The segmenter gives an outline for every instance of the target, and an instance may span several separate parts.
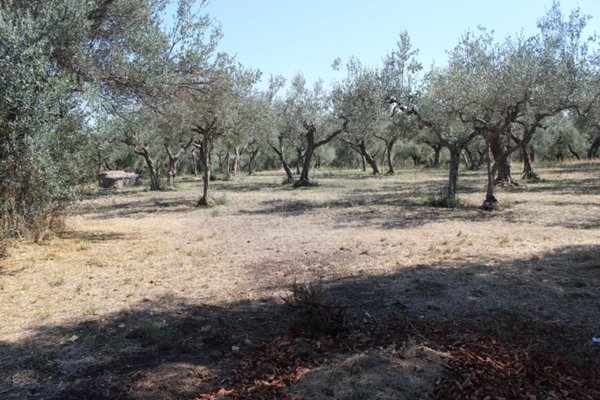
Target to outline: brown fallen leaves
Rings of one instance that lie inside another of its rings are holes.
[[[308,372],[323,361],[323,356],[333,344],[333,339],[328,338],[319,340],[304,338],[293,338],[285,335],[260,347],[258,351],[248,354],[242,355],[239,365],[236,369],[233,383],[227,388],[222,388],[214,392],[201,395],[198,400],[239,399],[292,400],[290,396],[282,392],[289,385],[297,381]],[[303,400],[295,396],[293,400]]]
[[[513,345],[474,335],[462,339],[462,343],[455,343],[447,348],[452,356],[447,365],[452,377],[440,383],[433,397],[435,399],[493,399],[497,400],[508,399],[544,400],[563,399],[600,399],[599,382],[582,374],[562,361],[534,350],[523,349]]]
[[[435,400],[450,399],[476,399],[491,400],[516,399],[539,400],[570,399],[595,400],[600,398],[600,382],[597,371],[579,371],[560,359],[535,349],[498,341],[476,333],[451,333],[423,325],[418,329],[411,325],[412,335],[418,330],[418,335],[429,347],[436,348],[451,356],[447,359],[447,377],[436,383],[437,387],[431,399]],[[313,369],[323,364],[341,349],[364,348],[364,344],[355,340],[361,335],[355,335],[317,340],[313,338],[294,338],[286,335],[260,347],[258,351],[242,355],[234,378],[228,386],[200,396],[198,400],[238,399],[293,400],[284,390],[305,376]],[[401,329],[389,328],[387,337],[398,344],[407,339],[405,329]]]

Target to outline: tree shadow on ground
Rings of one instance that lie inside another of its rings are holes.
[[[501,213],[490,213],[482,210],[478,207],[470,205],[460,205],[454,208],[435,207],[425,204],[426,200],[417,197],[420,192],[406,193],[398,193],[391,190],[386,191],[372,191],[368,194],[359,193],[346,195],[336,200],[317,201],[313,200],[271,200],[261,202],[258,209],[238,211],[242,215],[277,215],[285,217],[294,217],[321,212],[330,212],[330,216],[336,219],[338,227],[353,225],[375,227],[383,229],[398,229],[445,221],[487,221],[497,218],[510,220]]]
[[[97,188],[97,190],[91,194],[84,194],[82,197],[83,200],[87,200],[96,198],[115,197],[125,197],[140,196],[151,190],[138,186],[127,186],[122,188],[116,189],[109,189]]]
[[[546,192],[550,193],[554,193],[562,195],[589,195],[600,194],[600,178],[574,179],[562,178],[550,180],[544,179],[538,182],[524,182],[524,186],[522,189],[516,188],[515,191],[521,190],[532,193],[542,193]]]
[[[115,218],[140,218],[159,213],[166,213],[179,214],[193,212],[199,209],[196,206],[197,200],[188,195],[181,194],[171,198],[153,197],[153,198],[119,202],[111,204],[95,205],[90,205],[82,207],[78,210],[78,214],[86,214],[91,218],[101,220]]]
[[[367,187],[346,190],[340,199],[331,201],[301,200],[297,199],[263,201],[259,210],[241,210],[240,214],[279,214],[283,216],[297,216],[324,209],[333,210],[347,210],[348,223],[358,223],[362,220],[377,224],[385,228],[399,228],[413,225],[422,218],[426,220],[439,218],[459,220],[466,219],[485,220],[489,218],[504,218],[508,222],[512,221],[510,215],[501,216],[503,212],[497,213],[480,212],[478,204],[467,204],[451,210],[426,206],[430,199],[443,197],[444,192],[445,178],[438,174],[418,183],[394,182],[386,182],[384,177],[377,178],[383,184],[371,188]],[[155,213],[187,213],[195,211],[197,198],[189,192],[164,195],[159,192],[154,197],[138,196],[133,200],[120,200],[111,204],[86,204],[76,211],[81,214],[92,214],[94,219],[107,219],[115,217],[129,217],[136,218]],[[504,192],[531,193],[553,193],[563,195],[600,194],[600,179],[569,179],[565,178],[522,185],[498,190],[501,203]],[[292,186],[265,182],[242,183],[230,181],[213,183],[210,188],[221,193],[247,193],[264,191],[293,192]],[[349,182],[351,188],[354,181],[360,181],[373,177],[357,175],[339,175],[332,173],[322,173],[323,185],[308,190],[327,193],[348,186],[339,184],[340,180]],[[481,201],[485,196],[485,184],[478,173],[465,172],[459,181],[459,200],[461,195],[481,193]],[[114,192],[118,199],[120,195],[130,195],[134,190]],[[389,207],[384,216],[379,214],[377,207]],[[401,215],[406,211],[409,219],[395,218],[396,212]],[[576,204],[576,200],[565,200],[565,205]],[[329,176],[336,177],[336,182],[328,182]],[[567,227],[576,227],[572,223]],[[418,213],[415,208],[422,208]]]
[[[291,185],[285,184],[270,183],[260,182],[246,183],[226,182],[216,182],[211,184],[211,189],[221,192],[231,192],[236,193],[243,192],[254,192],[266,190],[281,191],[292,191],[293,189]]]
[[[327,212],[336,219],[338,226],[366,226],[384,229],[398,229],[445,221],[480,221],[501,220],[508,223],[516,223],[523,219],[522,210],[516,218],[511,209],[527,200],[513,200],[505,204],[502,200],[504,193],[516,192],[525,194],[543,192],[569,196],[585,193],[589,194],[600,193],[600,184],[597,191],[586,191],[573,182],[568,183],[558,182],[542,187],[530,186],[499,190],[501,209],[495,212],[482,211],[479,204],[461,203],[460,194],[482,193],[482,202],[484,197],[483,187],[479,187],[477,180],[469,178],[461,181],[458,206],[451,208],[437,207],[427,204],[444,196],[443,187],[434,181],[426,181],[411,186],[401,183],[394,183],[381,187],[352,189],[340,194],[336,200],[283,199],[262,201],[257,208],[238,211],[243,215],[277,215],[285,217],[295,217],[322,212]],[[590,229],[596,227],[600,222],[592,212],[589,217],[567,220],[552,224],[574,229]],[[591,201],[582,202],[574,198],[567,198],[563,201],[541,197],[531,201],[545,206],[578,205],[592,207],[600,204]],[[533,216],[532,224],[545,224],[546,222],[537,222]],[[583,187],[590,187],[590,183],[582,182]],[[315,189],[328,191],[325,187]]]
[[[468,334],[473,333],[497,343],[507,343],[529,352],[536,351],[547,356],[546,367],[560,372],[567,383],[574,374],[588,380],[588,393],[599,393],[596,378],[600,370],[600,347],[591,343],[591,336],[599,333],[598,308],[600,296],[600,246],[571,246],[531,259],[519,260],[501,265],[481,265],[470,263],[454,265],[420,265],[383,276],[366,275],[321,283],[323,301],[306,302],[301,308],[289,311],[279,298],[268,294],[271,289],[293,289],[289,282],[271,288],[263,287],[266,297],[252,301],[235,301],[225,304],[202,304],[188,298],[168,296],[145,300],[124,311],[54,326],[38,326],[29,338],[16,342],[0,341],[0,397],[7,399],[145,399],[196,398],[203,393],[216,393],[219,389],[276,379],[267,374],[247,383],[241,376],[248,373],[248,359],[259,357],[279,338],[285,337],[285,357],[253,365],[256,370],[276,374],[286,369],[271,367],[268,363],[292,364],[301,359],[313,366],[335,362],[338,356],[355,354],[388,346],[401,348],[410,340],[448,351],[469,349]],[[335,337],[320,329],[330,323],[328,309],[344,310],[344,327]],[[546,387],[531,375],[531,387]],[[562,369],[558,359],[569,362],[570,368]],[[260,286],[262,277],[248,275]],[[488,390],[483,380],[481,396]],[[246,398],[266,398],[259,395],[250,395]],[[273,392],[281,394],[280,388],[273,387]],[[495,354],[485,354],[493,361]],[[549,385],[547,390],[561,389]]]
[[[554,165],[548,168],[544,168],[544,173],[558,174],[565,173],[575,173],[582,172],[597,171],[600,165],[597,161],[584,161],[580,162],[572,163],[561,165],[559,164],[558,166]]]
[[[78,230],[65,230],[57,233],[57,236],[62,239],[79,240],[92,243],[100,243],[109,241],[113,241],[124,240],[130,238],[130,236],[122,233],[112,232],[105,232],[99,231],[89,232]]]

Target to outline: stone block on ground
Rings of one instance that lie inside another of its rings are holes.
[[[102,188],[120,188],[124,186],[133,185],[141,185],[141,179],[139,175],[135,173],[122,171],[103,171],[98,174],[99,183]]]

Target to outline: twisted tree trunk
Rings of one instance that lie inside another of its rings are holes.
[[[341,117],[344,121],[342,127],[332,132],[324,139],[320,141],[316,141],[315,137],[317,129],[313,122],[305,122],[304,127],[307,131],[305,135],[306,139],[306,149],[303,155],[304,159],[302,171],[299,180],[295,182],[294,186],[295,188],[305,186],[309,186],[311,183],[309,177],[309,172],[313,155],[316,148],[317,148],[328,143],[347,129],[348,119]]]
[[[363,162],[363,171],[366,170],[365,166],[365,162],[368,163],[372,170],[372,175],[380,175],[378,167],[377,162],[369,152],[366,147],[365,141],[362,138],[358,143],[354,143],[348,140],[342,139],[342,141],[350,146],[350,147],[361,155]]]
[[[514,184],[511,174],[510,161],[509,163],[508,156],[504,150],[500,139],[500,135],[496,134],[492,134],[488,140],[490,149],[494,159],[492,171],[495,178],[494,181],[496,185],[506,186]]]
[[[393,163],[393,149],[395,144],[397,140],[395,139],[391,139],[393,140],[385,141],[386,149],[386,156],[388,168],[386,175],[395,175],[395,171]]]
[[[449,175],[448,186],[446,196],[446,202],[450,205],[456,201],[457,193],[458,176],[459,174],[460,156],[461,150],[459,146],[448,146],[450,154],[449,171]]]
[[[591,158],[597,157],[598,150],[600,147],[600,136],[596,137],[590,146],[590,147],[587,154],[588,159],[593,159]]]
[[[511,134],[511,138],[520,146],[521,151],[521,155],[523,162],[523,166],[524,166],[522,178],[525,180],[533,181],[537,181],[540,179],[537,173],[533,169],[531,162],[532,161],[529,153],[527,150],[527,142],[523,142],[523,140],[518,138],[515,134]],[[529,140],[532,138],[530,136]]]
[[[498,202],[495,197],[494,190],[495,185],[490,156],[489,157],[490,149],[490,143],[486,139],[486,147],[485,154],[487,170],[487,184],[486,197],[482,205],[482,208],[487,211],[492,211],[498,209]]]
[[[581,158],[579,154],[572,148],[571,144],[568,144],[568,149],[571,154],[578,160],[581,160]]]
[[[209,185],[212,177],[211,164],[212,140],[212,135],[210,131],[198,127],[193,130],[200,134],[200,142],[196,141],[193,142],[193,146],[199,149],[201,156],[203,179],[202,195],[197,203],[198,206],[207,207],[211,205],[211,201],[209,195]]]
[[[258,147],[256,147],[256,148],[250,151],[249,152],[248,171],[248,175],[253,175],[254,171],[254,163],[255,159],[259,152],[260,148]]]
[[[173,187],[175,182],[175,178],[177,173],[177,168],[179,160],[185,153],[193,141],[193,135],[187,143],[182,143],[178,151],[174,153],[168,143],[164,144],[168,157],[167,183],[169,187]]]
[[[440,144],[435,144],[430,146],[434,149],[434,158],[432,167],[435,168],[439,168],[440,166],[440,155],[442,147]]]
[[[270,142],[269,145],[275,152],[277,154],[286,174],[286,178],[285,183],[292,183],[293,181],[293,175],[289,165],[286,160],[285,157],[285,153],[281,138],[279,140],[279,148],[274,145]]]
[[[209,193],[209,184],[211,177],[211,149],[209,135],[207,134],[202,134],[201,144],[200,144],[202,151],[203,178],[203,189],[202,196],[196,205],[206,207],[210,205]]]
[[[135,149],[135,152],[143,157],[146,163],[149,172],[150,178],[150,190],[161,190],[160,183],[160,171],[156,164],[155,160],[150,156],[150,150],[148,145],[144,145]]]
[[[234,150],[234,154],[233,165],[231,171],[231,176],[235,177],[236,176],[239,169],[240,153],[241,153],[240,148],[240,146],[235,146]]]

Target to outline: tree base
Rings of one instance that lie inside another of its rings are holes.
[[[202,199],[201,197],[197,203],[197,207],[203,207],[207,208],[212,206],[213,205],[213,201],[208,197],[203,196]]]
[[[300,179],[294,183],[294,188],[305,187],[312,186],[312,183],[307,179]]]
[[[396,175],[395,171],[388,171],[386,174],[386,176],[394,176]]]
[[[483,210],[488,211],[494,211],[499,209],[499,204],[497,200],[494,195],[492,195],[486,196],[486,198],[481,207]]]
[[[541,179],[537,173],[533,171],[527,171],[529,172],[525,172],[522,176],[522,179],[531,182],[539,182]]]
[[[511,178],[504,178],[500,179],[501,178],[494,180],[494,185],[498,187],[504,187],[515,186],[519,186],[519,184]]]

